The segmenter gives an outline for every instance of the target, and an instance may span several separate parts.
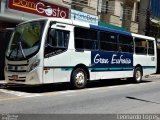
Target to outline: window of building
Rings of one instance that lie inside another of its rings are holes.
[[[147,54],[147,40],[138,38],[135,38],[135,53],[140,54]]]
[[[81,10],[85,7],[88,7],[88,3],[89,5],[88,0],[71,0],[71,8],[76,10],[83,11]]]
[[[104,32],[100,32],[100,46],[101,50],[108,51],[118,51],[117,42],[117,35],[114,33]]]
[[[119,38],[119,51],[122,52],[126,52],[133,53],[133,38],[130,36],[126,36],[120,35]]]
[[[97,50],[98,48],[98,42],[97,31],[95,30],[82,28],[76,27],[75,30],[75,47],[76,49],[89,50]]]
[[[109,10],[108,1],[102,1],[101,10],[102,13],[108,13]]]
[[[86,5],[87,7],[88,3],[88,0],[81,0],[77,2],[81,3],[79,4]]]

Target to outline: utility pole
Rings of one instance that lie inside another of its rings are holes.
[[[146,16],[146,22],[145,35],[149,36],[151,31],[150,25],[151,27],[150,23],[150,19],[151,13],[150,9],[147,9]]]
[[[140,0],[140,6],[138,20],[138,33],[144,35],[149,34],[145,32],[149,29],[147,27],[149,26],[150,28],[149,23],[150,25],[150,10],[149,12],[150,4],[150,0]]]
[[[134,0],[123,0],[123,14],[122,23],[122,27],[128,29],[126,30],[130,31],[131,27],[132,11],[132,10],[134,6]]]

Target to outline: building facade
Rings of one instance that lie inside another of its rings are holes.
[[[138,33],[141,34],[142,34],[158,38],[160,38],[160,12],[159,13],[160,9],[160,0],[141,0],[140,3],[140,10],[142,13],[140,17],[139,18],[139,29]]]
[[[136,33],[138,32],[138,26],[139,8],[140,0],[81,0],[83,1],[76,0],[72,0],[71,4],[71,8],[74,9],[91,14],[96,15],[99,17],[99,21],[107,23],[121,27],[125,28],[129,31]]]
[[[13,26],[18,23],[23,21],[40,17],[46,17],[44,16],[51,17],[60,17],[69,18],[70,16],[70,8],[74,9],[75,10],[90,14],[97,16],[98,16],[99,20],[100,21],[112,24],[117,26],[126,28],[129,31],[136,33],[138,32],[138,24],[139,10],[138,12],[139,4],[140,0],[79,0],[50,0],[1,0],[0,5],[1,3],[0,14],[0,22],[1,26],[0,30],[7,26],[8,27]],[[51,13],[50,9],[52,8],[56,9],[57,13]],[[37,13],[30,9],[36,9],[37,7]],[[50,6],[51,8],[46,7]],[[6,21],[7,23],[3,22]]]
[[[136,33],[138,32],[138,12],[139,4],[139,0],[102,0],[101,10],[97,12],[101,15],[101,20],[108,23],[121,27],[125,28],[129,31]]]
[[[57,2],[54,0],[54,2],[52,2],[48,0],[1,0],[0,3],[0,17],[1,29],[3,29],[5,27],[11,27],[20,22],[27,20],[43,17],[56,17],[69,18],[69,6],[65,4],[62,2]],[[56,3],[56,4],[54,3],[55,1]]]
[[[154,33],[154,35],[157,39],[159,43],[160,41],[160,0],[150,0],[150,8],[151,12],[150,15],[151,25],[151,29],[150,31],[153,35]]]

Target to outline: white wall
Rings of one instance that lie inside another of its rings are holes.
[[[120,17],[121,11],[121,6],[122,0],[115,0],[115,6],[114,15],[115,15]]]

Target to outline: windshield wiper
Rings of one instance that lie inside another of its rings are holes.
[[[16,54],[15,52],[16,55],[12,57],[16,59],[20,58],[19,54],[19,50],[20,51],[23,57],[26,58],[26,57],[23,50],[22,45],[23,38],[22,37],[22,33],[20,33],[16,31],[15,34],[15,35],[17,39],[16,38],[16,43],[17,47],[15,49],[11,50],[8,57],[10,58],[15,50]]]
[[[22,45],[20,40],[18,43],[18,44],[22,54],[25,59],[26,57],[23,50]]]
[[[16,56],[14,57],[18,58],[19,56],[18,57],[19,52],[19,48],[21,52],[23,57],[26,58],[26,57],[23,50],[21,40],[22,42],[22,37],[20,37],[17,41],[17,46],[18,46],[16,50],[17,52],[16,51]],[[10,57],[12,53],[14,50],[12,50],[9,55],[9,57]]]
[[[17,56],[18,58],[18,54],[19,48],[24,58],[26,58],[26,57],[23,50],[22,45],[21,41],[22,43],[22,33],[19,38],[17,40],[18,47],[17,50]]]
[[[10,58],[11,55],[14,50],[13,50],[10,52],[8,57]]]

